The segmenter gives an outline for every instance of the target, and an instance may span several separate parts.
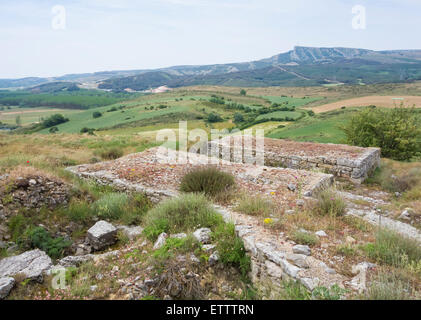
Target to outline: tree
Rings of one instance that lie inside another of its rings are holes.
[[[19,114],[17,117],[16,115],[15,121],[17,126],[21,126],[21,118]]]
[[[382,156],[403,161],[408,160],[421,153],[421,117],[414,108],[404,108],[402,104],[401,106],[393,109],[369,108],[365,109],[354,116],[350,119],[349,123],[342,128],[346,135],[347,143],[363,147],[381,147]]]
[[[52,115],[48,118],[44,120],[42,120],[41,127],[43,128],[47,128],[52,127],[65,122],[69,121],[69,119],[64,117],[62,114],[56,114]]]
[[[102,116],[102,113],[98,111],[94,111],[96,112],[93,112],[92,116],[94,117],[92,118],[98,118]]]
[[[240,95],[245,96],[246,96],[247,93],[246,90],[242,89],[240,91]]]
[[[244,122],[244,118],[242,114],[240,113],[235,113],[234,116],[234,122],[237,123]]]
[[[208,122],[212,123],[217,122],[222,122],[223,120],[221,116],[217,114],[213,113],[210,113],[207,118]]]

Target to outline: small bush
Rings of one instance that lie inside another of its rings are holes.
[[[180,191],[190,193],[203,193],[208,196],[213,197],[224,192],[228,192],[232,188],[235,186],[235,180],[233,176],[227,173],[220,171],[215,168],[201,168],[199,169],[195,169],[185,175],[182,179],[180,186]]]
[[[419,114],[412,108],[406,108],[402,106],[393,109],[371,108],[367,108],[353,116],[348,123],[343,129],[346,135],[348,144],[357,145],[363,147],[381,147],[382,156],[402,161],[409,160],[415,156],[419,155],[421,148],[419,138],[421,134]]]
[[[213,239],[216,243],[216,247],[219,254],[221,262],[227,265],[232,265],[238,268],[244,277],[247,275],[251,268],[251,262],[250,258],[246,254],[245,248],[242,240],[236,236],[234,224],[220,224],[213,233],[212,236]]]
[[[102,113],[97,111],[95,111],[95,113],[94,111],[92,115],[93,117],[94,118],[98,118],[102,116]]]
[[[291,236],[290,237],[293,241],[299,244],[313,246],[311,245],[316,245],[319,241],[316,235],[315,235],[311,233],[297,230],[298,231],[293,232]]]
[[[333,190],[325,190],[320,192],[318,196],[318,201],[316,207],[316,209],[320,215],[328,215],[332,217],[335,217],[344,215],[346,207],[344,200],[337,195]]]
[[[207,227],[212,228],[223,222],[222,221],[222,217],[214,211],[208,202],[205,196],[198,194],[185,194],[178,198],[170,199],[163,202],[159,205],[148,212],[145,217],[145,221],[146,227],[144,231],[145,235],[151,240],[155,240],[158,235],[163,232],[172,233],[186,232],[193,231],[200,227]]]
[[[210,113],[207,118],[207,121],[210,123],[222,122],[223,120],[223,118],[219,115],[214,113]]]
[[[94,133],[95,129],[86,127],[85,127],[81,129],[80,132],[81,134],[88,133],[90,135],[94,135]]]
[[[414,263],[418,264],[421,259],[421,248],[416,240],[410,239],[402,236],[390,230],[385,229],[377,232],[375,242],[367,245],[364,248],[368,256],[380,263],[398,267],[404,267],[408,264]]]
[[[268,216],[274,209],[273,203],[259,196],[243,196],[240,200],[236,208],[238,212],[250,215],[257,216],[261,215]]]
[[[48,231],[41,227],[37,227],[33,228],[28,228],[22,237],[18,241],[19,246],[22,248],[38,248],[46,252],[51,258],[56,259],[60,258],[63,254],[65,249],[71,245],[71,241],[65,239],[61,237],[53,238]]]

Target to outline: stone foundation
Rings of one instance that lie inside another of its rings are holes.
[[[327,144],[323,144],[264,138],[264,154],[262,149],[257,150],[264,156],[264,163],[266,166],[308,170],[314,170],[335,175],[335,176],[347,178],[354,182],[361,183],[368,177],[368,175],[378,167],[380,163],[380,148],[364,148],[345,145]],[[242,137],[229,136],[219,140],[208,142],[208,151],[210,156],[223,158],[223,152],[229,151],[229,157],[230,161],[236,161],[238,155],[243,162],[253,161],[256,154],[256,142],[254,138],[250,138],[252,142],[251,151],[249,146],[244,147],[243,141],[237,143],[235,139]]]

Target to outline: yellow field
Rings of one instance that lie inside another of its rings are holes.
[[[420,108],[421,106],[421,96],[366,96],[368,97],[363,97],[351,99],[343,100],[311,108],[315,113],[320,113],[334,110],[339,109],[344,106],[347,107],[359,107],[373,105],[380,107],[385,107],[390,108],[398,106],[402,103],[407,107],[411,107],[415,105],[415,107]]]

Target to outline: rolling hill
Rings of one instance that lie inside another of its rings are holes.
[[[310,86],[326,84],[365,84],[395,82],[407,82],[421,79],[421,50],[404,50],[376,51],[364,49],[344,48],[337,47],[333,48],[295,47],[293,50],[264,59],[256,61],[226,64],[189,66],[180,66],[151,70],[111,71],[83,74],[66,75],[61,77],[49,78],[0,79],[0,88],[35,86],[44,83],[61,81],[87,83],[93,83],[101,89],[120,91],[127,89],[140,91],[165,85],[172,87],[178,87],[192,85],[216,85],[252,87],[257,86]]]

